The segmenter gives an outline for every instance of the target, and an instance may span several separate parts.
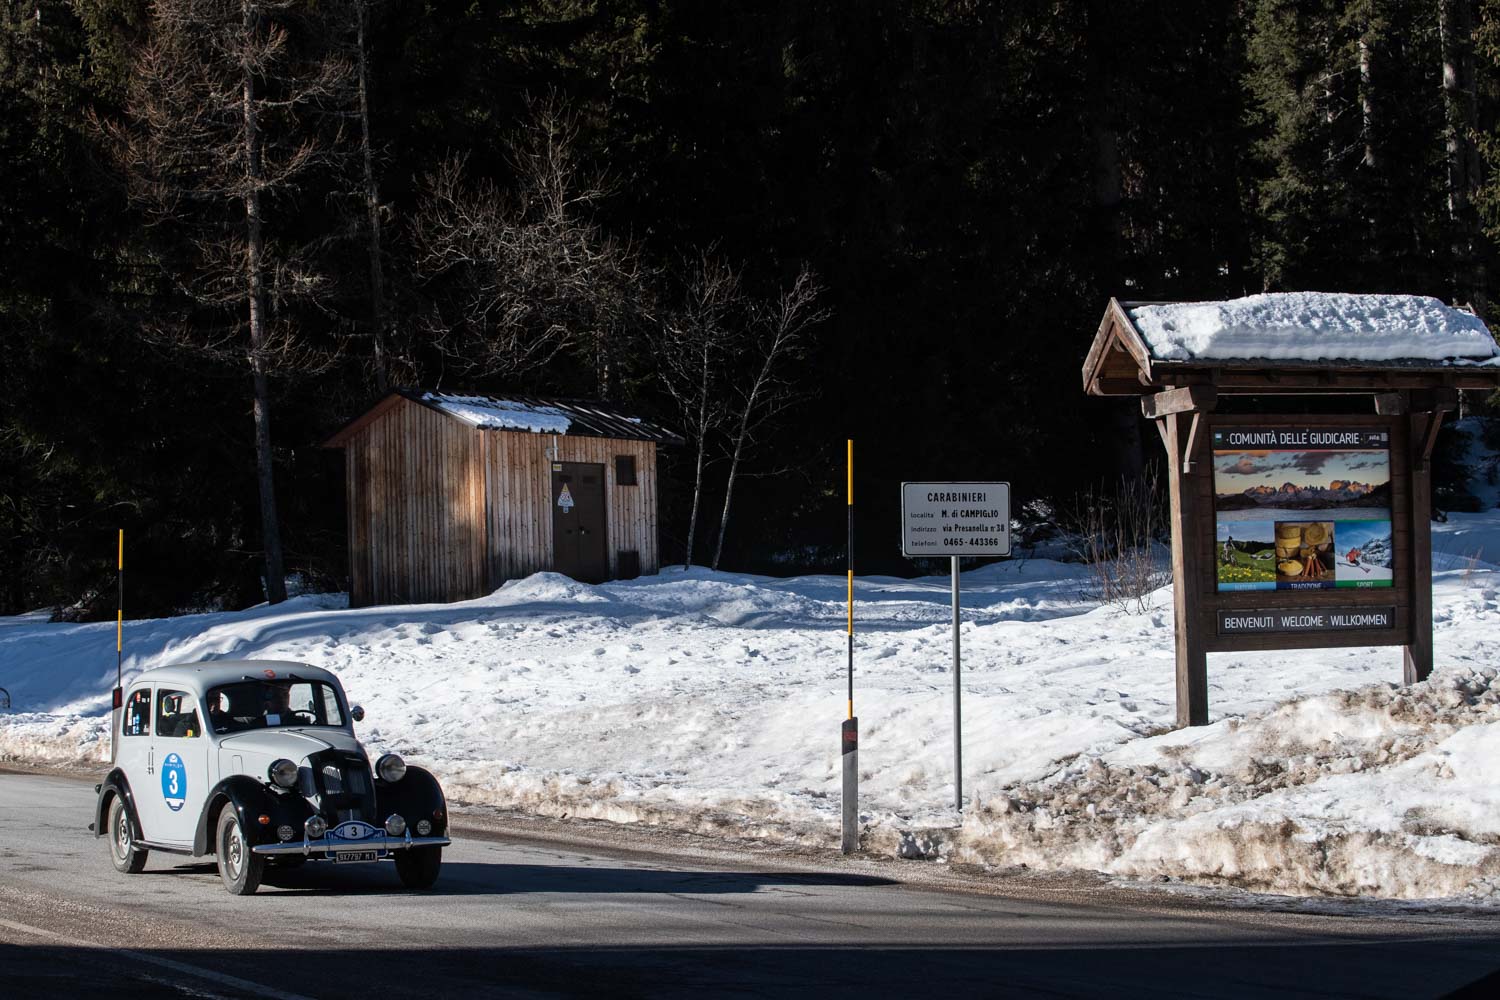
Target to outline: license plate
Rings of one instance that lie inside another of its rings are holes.
[[[372,862],[378,860],[378,852],[374,850],[367,850],[363,851],[342,851],[334,852],[333,856],[335,863],[354,862]]]

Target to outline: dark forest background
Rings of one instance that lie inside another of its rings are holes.
[[[318,444],[390,385],[610,399],[682,428],[672,363],[707,343],[715,402],[736,400],[762,357],[769,320],[805,272],[817,293],[794,349],[778,358],[777,399],[744,455],[722,565],[776,573],[842,563],[844,438],[855,437],[861,571],[901,572],[896,513],[901,479],[1011,479],[1020,503],[1065,499],[1139,468],[1144,452],[1133,408],[1083,397],[1078,369],[1108,299],[1195,299],[1299,289],[1426,293],[1488,311],[1500,222],[1500,0],[1339,0],[956,2],[909,0],[536,0],[496,3],[167,0],[0,0],[0,613],[53,605],[87,616],[112,607],[114,530],[126,529],[133,615],[264,600],[263,473],[271,473],[286,572],[317,588],[345,585],[341,455]],[[669,560],[683,558],[695,466],[691,446],[667,455],[662,540]],[[696,561],[713,555],[733,422],[709,425]],[[252,162],[241,130],[247,79],[260,112]],[[245,284],[252,253],[265,287]],[[253,419],[258,380],[269,422]],[[252,195],[261,231],[245,229]],[[258,464],[257,426],[270,433]]]

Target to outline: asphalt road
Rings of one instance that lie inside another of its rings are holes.
[[[224,893],[213,865],[157,855],[143,874],[128,877],[112,870],[104,843],[88,833],[93,786],[64,778],[0,773],[0,997],[70,996],[335,998],[474,997],[497,995],[667,996],[812,994],[819,996],[1438,996],[1466,986],[1475,997],[1500,992],[1500,917],[1428,912],[1325,915],[1241,907],[1098,886],[1049,892],[992,880],[966,890],[898,881],[915,867],[892,862],[827,862],[577,848],[537,840],[460,838],[447,853],[440,881],[431,892],[404,892],[390,865],[308,865],[241,899]]]

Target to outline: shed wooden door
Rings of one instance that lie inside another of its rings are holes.
[[[552,463],[551,504],[553,531],[554,570],[581,582],[594,583],[604,582],[608,576],[605,497],[605,468],[602,464],[580,463]]]

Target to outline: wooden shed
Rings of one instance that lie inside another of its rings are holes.
[[[351,605],[455,601],[486,594],[510,579],[549,569],[588,583],[658,571],[657,446],[682,442],[674,433],[603,403],[396,390],[329,438],[323,446],[345,450]]]

